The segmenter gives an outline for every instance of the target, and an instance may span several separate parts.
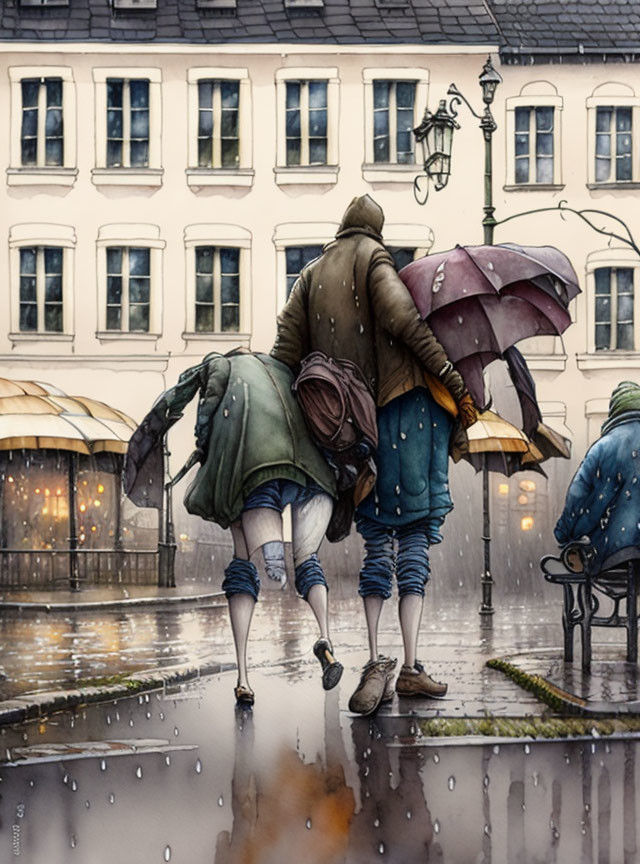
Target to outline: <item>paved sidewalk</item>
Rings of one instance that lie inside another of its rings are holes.
[[[206,603],[224,599],[224,593],[211,591],[203,586],[181,586],[174,588],[166,588],[155,586],[126,586],[114,585],[97,588],[84,588],[78,591],[66,591],[58,590],[48,591],[28,590],[4,591],[0,596],[0,610],[9,609],[40,611],[73,611],[155,606],[173,604]]]

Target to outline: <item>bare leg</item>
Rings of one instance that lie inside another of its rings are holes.
[[[249,632],[255,604],[254,598],[248,593],[232,594],[228,599],[232,630],[234,639],[238,669],[238,683],[245,688],[249,686],[247,670],[247,645]]]
[[[403,641],[404,649],[404,665],[413,667],[417,658],[417,645],[423,607],[424,599],[423,595],[413,594],[406,594],[399,599],[399,618]]]
[[[370,653],[370,660],[374,661],[378,661],[378,644],[377,640],[379,619],[384,600],[381,596],[373,595],[364,597],[364,607],[367,624]]]
[[[327,588],[323,585],[317,584],[311,586],[306,599],[313,612],[318,624],[320,631],[320,638],[329,639],[328,604],[328,593]]]

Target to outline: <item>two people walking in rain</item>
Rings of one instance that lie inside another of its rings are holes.
[[[196,393],[200,398],[196,428],[198,472],[185,497],[186,510],[231,530],[235,553],[224,574],[223,589],[228,600],[238,664],[237,702],[250,707],[255,699],[248,678],[246,652],[251,620],[261,584],[252,558],[260,548],[268,577],[286,584],[282,521],[283,508],[291,504],[295,589],[313,610],[319,633],[312,650],[319,661],[324,689],[334,688],[343,673],[330,636],[327,582],[317,553],[323,537],[336,541],[349,534],[353,519],[366,549],[357,587],[363,604],[370,655],[348,705],[355,714],[371,714],[395,692],[408,697],[442,697],[448,686],[433,679],[418,658],[418,639],[426,585],[430,577],[429,548],[440,541],[442,525],[453,505],[448,484],[448,458],[454,439],[458,447],[485,400],[478,382],[483,366],[530,332],[559,332],[571,322],[565,307],[579,289],[570,263],[555,249],[569,275],[559,272],[556,260],[533,260],[526,247],[502,249],[509,258],[508,277],[519,285],[530,277],[534,297],[510,297],[509,311],[517,305],[522,334],[500,321],[499,273],[490,260],[483,269],[473,262],[473,279],[452,279],[460,247],[450,253],[450,274],[443,259],[419,293],[404,272],[401,279],[382,240],[383,211],[367,194],[349,204],[335,239],[302,271],[278,319],[276,340],[269,356],[240,349],[224,355],[211,353],[157,401],[130,441],[124,488],[132,497],[162,445],[163,437]],[[396,660],[379,652],[377,627],[384,602],[392,596],[394,575],[397,583],[398,614],[405,655],[396,680]],[[461,303],[484,303],[482,321],[497,321],[490,334],[472,326],[474,338],[462,339],[459,324],[445,326],[436,306],[451,303],[455,290]],[[527,377],[518,390],[524,411],[536,394]],[[437,338],[423,310],[425,295],[439,329]]]

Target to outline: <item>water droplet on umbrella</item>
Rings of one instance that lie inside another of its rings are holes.
[[[220,795],[217,802],[219,807],[222,807],[224,803],[223,797],[224,796]]]
[[[308,818],[305,823],[305,827],[308,829],[306,830],[310,830],[312,826],[312,822],[310,818]]]
[[[448,787],[449,791],[453,791],[454,790],[456,781],[455,782],[455,777],[451,776],[448,779]]]
[[[373,823],[374,827],[377,828],[380,826],[380,822],[379,818],[376,818]]]
[[[171,858],[171,850],[170,846],[166,845],[164,852],[164,860],[165,862],[169,862]]]
[[[463,316],[459,315],[457,316],[457,320],[460,325],[463,324]]]
[[[139,765],[136,769],[136,777],[139,779],[141,779],[143,775],[142,767],[140,766]]]
[[[438,834],[440,831],[440,824],[438,820],[436,819],[433,824],[434,833]]]
[[[169,766],[171,765],[171,759],[169,755],[166,755],[165,760],[166,765]]]
[[[436,751],[433,756],[433,762],[437,764],[440,762],[440,757],[438,753]]]
[[[179,734],[179,732],[178,727],[174,727],[174,735],[176,738]]]
[[[75,848],[77,843],[77,841],[75,835],[71,835],[70,842],[71,848]]]
[[[411,810],[407,810],[406,817],[409,821],[412,818],[412,814]]]
[[[115,802],[115,796],[112,792],[109,796],[109,803],[113,805]]]
[[[196,762],[195,769],[196,773],[199,774],[202,772],[202,763],[200,759],[199,758]]]
[[[378,847],[379,854],[383,855],[385,851],[385,847],[384,843],[381,842]]]
[[[70,787],[73,792],[77,791],[77,783],[74,779],[71,783],[71,787]]]

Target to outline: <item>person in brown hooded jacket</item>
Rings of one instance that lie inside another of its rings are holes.
[[[380,412],[408,392],[421,388],[452,417],[458,416],[465,427],[476,421],[476,410],[460,375],[455,371],[444,350],[420,315],[382,240],[383,210],[369,195],[354,198],[345,213],[335,240],[302,271],[278,320],[278,331],[271,355],[295,369],[310,352],[319,350],[331,358],[349,360],[358,366],[370,388]],[[393,570],[393,556],[378,556],[379,537],[369,542],[365,532],[366,557],[360,584],[367,620],[371,658],[350,703],[351,710],[367,714],[376,709],[389,689],[396,661],[377,655],[377,628],[382,602],[390,594],[385,586],[363,592],[362,580],[368,563],[379,569]],[[412,566],[422,572],[405,593],[400,589],[400,620],[405,648],[405,662],[401,675],[412,677],[412,695],[441,695],[442,685],[437,685],[416,661],[417,640],[422,611],[424,588],[428,575],[427,539],[418,555],[411,554]],[[389,525],[384,545],[392,544],[395,529]],[[398,535],[400,554],[403,543]]]

